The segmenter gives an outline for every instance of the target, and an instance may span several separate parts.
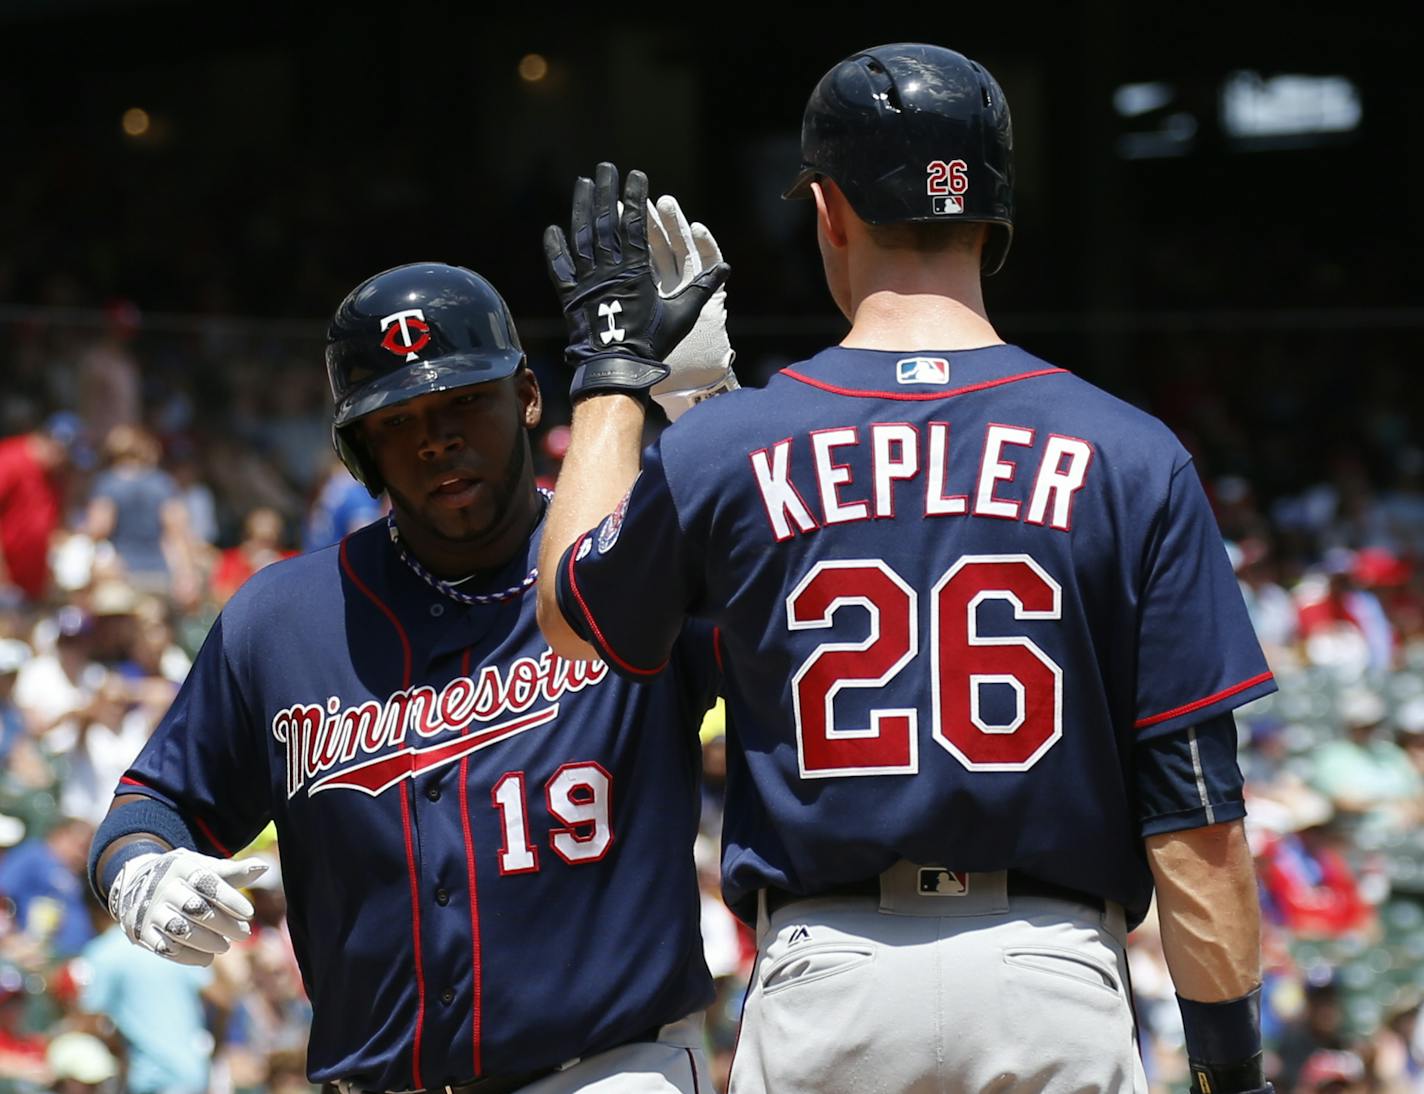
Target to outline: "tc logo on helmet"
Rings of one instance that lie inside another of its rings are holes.
[[[387,332],[381,343],[382,347],[393,354],[403,355],[407,361],[414,360],[420,350],[430,342],[429,327],[424,320],[422,309],[408,309],[383,317],[380,321],[380,328]]]

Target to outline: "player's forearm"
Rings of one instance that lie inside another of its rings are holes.
[[[540,627],[553,649],[562,656],[583,659],[597,658],[597,653],[572,631],[560,613],[553,574],[567,548],[615,508],[638,475],[645,412],[638,400],[624,394],[601,394],[584,398],[576,404],[572,420],[570,446],[562,467],[540,549],[539,568],[549,578],[538,583],[538,614]]]
[[[1145,844],[1156,884],[1158,911],[1163,950],[1177,993],[1185,999],[1214,1003],[1243,996],[1260,983],[1260,917],[1254,868],[1240,820],[1149,837]]]

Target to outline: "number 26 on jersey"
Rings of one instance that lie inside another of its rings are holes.
[[[1061,587],[1028,554],[961,556],[929,590],[929,683],[933,741],[970,771],[1023,771],[1033,766],[1062,735],[1062,671],[1028,636],[980,636],[979,607],[990,599],[1008,602],[1016,621],[1048,621],[1061,619]],[[794,674],[792,685],[800,774],[805,778],[915,773],[919,770],[917,709],[871,708],[868,727],[837,726],[834,709],[836,695],[847,689],[880,689],[911,665],[925,675],[919,644],[919,593],[882,560],[827,560],[817,563],[786,599],[788,627],[794,631],[832,628],[839,610],[852,605],[869,613],[869,635],[859,642],[826,642],[816,647]],[[1014,715],[1006,722],[989,723],[980,712],[982,692],[990,685],[1008,686],[1014,697]]]

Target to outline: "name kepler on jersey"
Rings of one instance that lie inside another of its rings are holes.
[[[972,476],[973,493],[951,493],[968,460],[950,461],[951,423],[931,420],[922,427],[904,422],[817,429],[804,438],[788,438],[749,453],[750,466],[775,540],[779,542],[832,525],[895,517],[897,497],[914,496],[926,518],[964,516],[1014,520],[1070,531],[1074,498],[1086,483],[1094,451],[1090,441],[1054,433],[1039,444],[1035,429],[1006,424],[989,424],[982,433],[977,469]],[[1020,464],[1038,460],[1026,506],[995,493],[1000,484],[1016,480]],[[792,480],[792,451],[804,452],[809,446],[815,485]],[[869,495],[857,497],[850,458],[865,461],[867,447],[871,479]],[[930,365],[916,363],[917,374],[933,371]],[[814,513],[806,498],[817,498],[819,511]],[[923,485],[911,485],[924,472]],[[868,446],[861,434],[869,429]]]
[[[275,739],[285,745],[287,798],[292,799],[304,786],[308,796],[327,790],[350,789],[375,797],[406,779],[439,768],[513,736],[551,723],[559,714],[559,697],[599,683],[609,671],[602,661],[568,661],[546,648],[538,657],[518,657],[503,674],[497,665],[484,666],[476,678],[458,676],[438,691],[427,685],[396,691],[383,700],[343,706],[340,696],[329,696],[324,703],[296,704],[276,712],[270,727]],[[436,737],[458,733],[453,739],[437,742]],[[476,723],[481,723],[479,730],[467,732]]]

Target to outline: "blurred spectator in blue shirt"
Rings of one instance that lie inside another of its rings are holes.
[[[13,699],[14,686],[19,670],[31,657],[31,651],[25,643],[14,639],[0,639],[0,765],[6,765],[16,743],[26,738],[26,725],[22,712]]]
[[[205,1024],[203,993],[213,982],[212,969],[178,965],[131,944],[120,926],[112,924],[82,951],[84,984],[80,997],[81,1010],[109,1018],[127,1046],[127,1094],[206,1094],[214,1040]],[[108,913],[91,901],[97,923],[107,919]]]
[[[328,466],[325,478],[309,512],[302,545],[304,551],[312,551],[338,542],[347,534],[377,519],[384,510],[380,501],[371,497],[367,490],[353,479],[342,463],[333,456]]]
[[[93,827],[81,818],[61,818],[42,839],[31,838],[9,851],[0,863],[0,893],[14,903],[16,925],[30,937],[47,944],[54,957],[74,956],[94,936],[85,896],[86,884],[83,880],[89,843],[93,834]]]
[[[160,595],[171,592],[178,603],[194,603],[198,593],[194,550],[186,508],[174,480],[158,466],[160,451],[156,439],[140,428],[123,425],[113,428],[103,443],[107,467],[94,479],[87,522],[89,535],[94,541],[108,540],[119,556],[127,579],[139,590]]]

